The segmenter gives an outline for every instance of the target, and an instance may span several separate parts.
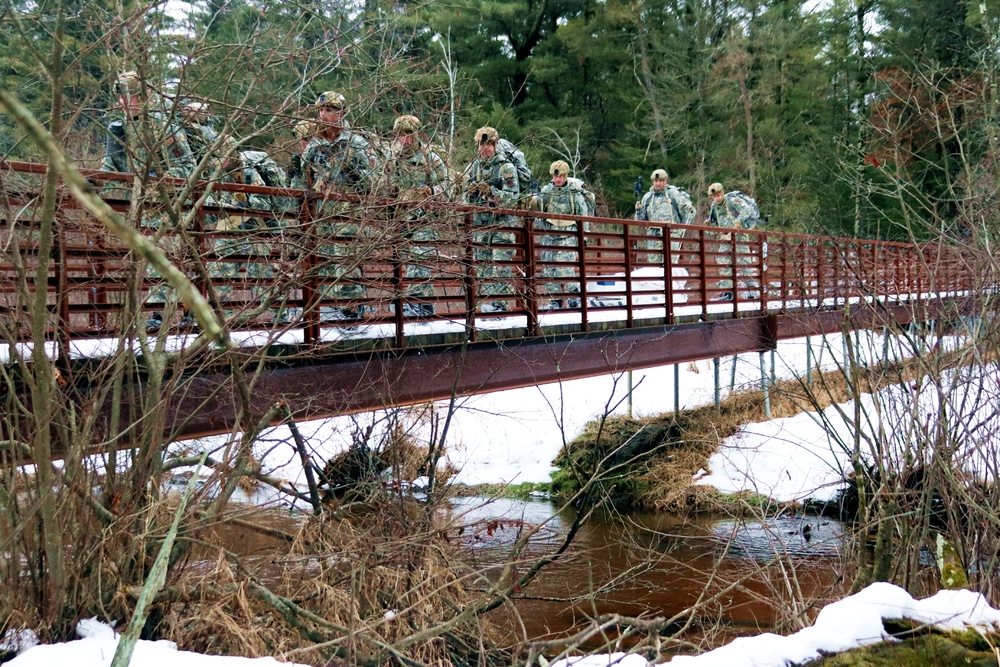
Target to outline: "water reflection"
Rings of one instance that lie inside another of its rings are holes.
[[[714,523],[713,534],[730,556],[750,558],[767,562],[783,555],[798,557],[811,556],[835,557],[840,553],[843,543],[842,527],[840,523],[823,518],[800,515],[793,515],[766,519],[762,521],[743,521],[725,520]]]

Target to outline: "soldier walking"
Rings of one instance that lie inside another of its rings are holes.
[[[669,223],[686,225],[694,222],[696,211],[690,196],[686,191],[669,184],[667,172],[663,169],[655,169],[651,175],[652,185],[650,189],[636,205],[634,220],[640,221]],[[678,252],[681,248],[681,241],[684,237],[683,231],[674,231],[671,235],[672,239],[670,245],[672,252],[672,260],[675,266],[679,259]],[[651,228],[648,236],[662,237],[663,233],[661,228]],[[650,257],[651,262],[658,263],[663,260],[655,255]],[[654,242],[647,241],[643,244],[648,248],[655,247]]]
[[[345,117],[347,104],[344,96],[336,91],[326,91],[319,96],[315,105],[318,110],[317,134],[310,139],[302,159],[303,170],[314,178],[312,188],[322,195],[339,194],[367,195],[374,192],[382,164],[378,150],[361,134],[347,127]],[[364,313],[364,305],[360,303],[367,293],[362,283],[362,266],[371,249],[363,247],[365,239],[359,233],[359,224],[349,220],[362,218],[364,204],[326,199],[320,202],[318,209],[317,232],[322,240],[317,252],[319,263],[315,275],[331,281],[319,289],[321,298],[337,300],[335,305],[321,307],[320,315],[322,322],[360,318]]]
[[[754,229],[760,221],[758,207],[754,199],[739,191],[726,193],[722,184],[717,182],[709,186],[708,193],[712,201],[709,216],[709,223],[717,227],[726,227],[736,229]],[[750,299],[756,298],[759,283],[754,277],[754,270],[750,267],[755,264],[755,258],[751,254],[748,235],[737,234],[735,240],[730,233],[720,234],[720,239],[725,242],[719,245],[719,262],[724,265],[720,268],[720,275],[729,279],[719,281],[720,289],[733,290],[732,241],[743,242],[736,245],[737,257],[736,263],[744,266],[737,268],[738,280],[741,298]],[[731,300],[734,294],[730,291],[721,295],[721,300]]]
[[[186,134],[182,127],[161,110],[149,110],[149,97],[143,98],[143,82],[135,71],[126,71],[117,78],[114,86],[121,117],[109,123],[101,171],[131,173],[143,183],[153,176],[166,176],[187,179],[192,172],[196,162]],[[161,281],[150,288],[145,302],[159,308],[147,318],[146,327],[151,330],[158,329],[163,324],[162,310],[172,292]],[[120,182],[105,188],[106,195],[119,198],[127,198],[131,189]],[[159,228],[163,220],[161,215],[142,218],[139,224],[152,228]],[[147,264],[146,277],[155,281],[161,279],[160,273]],[[160,241],[168,250],[176,244]],[[193,323],[193,318],[186,314],[186,320]]]
[[[553,232],[539,237],[538,242],[547,249],[553,246],[574,249],[570,250],[542,249],[540,259],[543,265],[541,272],[542,277],[566,279],[578,277],[577,264],[579,260],[578,222],[570,220],[537,218],[534,223],[535,228]],[[536,200],[536,209],[543,213],[556,213],[581,216],[594,214],[594,195],[586,188],[580,179],[569,177],[570,165],[559,159],[550,165],[551,182],[543,186]],[[563,293],[580,294],[580,285],[578,281],[568,282],[550,282],[545,285],[548,294],[554,296],[544,308],[550,309],[567,308],[580,308],[579,296],[564,296]]]
[[[511,261],[515,254],[516,235],[513,231],[502,230],[497,228],[519,226],[523,223],[519,217],[482,212],[474,214],[473,223],[477,229],[473,232],[474,252],[479,288],[477,299],[490,299],[482,307],[483,312],[500,312],[510,310],[509,299],[492,297],[509,297],[514,294],[512,266],[500,264]],[[465,201],[471,205],[512,208],[519,202],[520,190],[515,166],[506,155],[497,152],[499,136],[495,128],[485,126],[476,130],[474,138],[477,148],[477,156],[465,171],[466,188]]]
[[[392,193],[402,201],[417,203],[445,195],[449,188],[449,171],[443,159],[420,138],[420,120],[412,114],[396,117],[393,128],[387,170]],[[428,212],[418,207],[406,209],[403,222],[406,227],[405,233],[411,244],[402,251],[405,258],[413,262],[404,266],[404,278],[408,285],[404,296],[432,299],[435,295],[431,283],[431,267],[437,255],[437,247],[432,244],[440,238],[434,226],[440,222],[440,215]],[[422,301],[418,303],[403,303],[403,314],[407,317],[429,317],[435,314],[434,301]]]

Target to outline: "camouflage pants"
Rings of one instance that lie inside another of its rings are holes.
[[[641,250],[655,250],[655,253],[641,253],[638,261],[656,265],[662,265],[663,259],[662,251],[664,244],[662,238],[662,229],[658,228],[647,228],[645,236],[648,238],[637,241],[636,247]]]
[[[513,260],[516,253],[516,235],[513,231],[490,230],[487,226],[498,225],[510,225],[516,221],[503,218],[494,221],[491,215],[489,221],[476,220],[477,228],[473,233],[474,249],[474,259],[476,263],[476,273],[478,284],[477,303],[488,301],[483,308],[487,311],[505,311],[511,309],[513,298],[517,291],[514,284],[515,273],[512,266],[500,264]]]
[[[259,282],[273,278],[274,270],[270,264],[241,258],[235,261],[226,260],[231,256],[251,257],[255,254],[262,254],[267,251],[261,244],[253,242],[249,237],[264,224],[258,218],[244,218],[237,216],[232,216],[211,222],[207,215],[205,223],[214,222],[215,231],[226,232],[228,236],[212,240],[214,253],[218,258],[211,263],[208,268],[209,275],[213,280],[215,292],[221,307],[225,309],[235,300],[233,296],[234,288],[233,284],[218,284],[215,279],[237,282],[242,278],[248,283]],[[258,284],[250,286],[250,296],[257,301],[267,296],[267,287]],[[232,314],[230,310],[226,310],[227,316]]]
[[[359,233],[360,229],[358,223],[342,221],[322,220],[316,223],[319,242],[316,253],[316,269],[314,274],[319,280],[318,297],[323,300],[336,300],[337,303],[322,304],[320,310],[320,320],[335,320],[363,315],[363,306],[358,302],[366,297],[366,290],[361,283],[363,259],[367,253],[364,247],[364,240]]]
[[[168,302],[176,298],[176,291],[164,281],[161,273],[153,265],[147,264],[146,269],[146,278],[153,283],[148,291],[145,302],[160,309],[164,308]],[[169,233],[160,237],[157,244],[165,253],[170,261],[176,264],[180,255],[181,241],[175,236]],[[167,222],[163,214],[158,214],[142,220],[142,227],[150,231],[157,230]]]
[[[750,246],[738,242],[748,240],[737,235],[736,240],[736,282],[742,299],[754,299],[758,298],[759,281],[756,279],[755,258],[750,255]],[[732,256],[733,244],[725,241],[717,245],[717,250],[720,254],[717,258],[719,264],[718,273],[720,277],[718,284],[719,289],[733,290],[733,261]]]
[[[556,266],[542,266],[540,276],[547,278],[577,278],[577,268],[569,263],[578,261],[576,226],[563,227],[554,225],[543,219],[535,219],[535,229],[555,231],[559,234],[536,236],[538,243],[545,246],[558,246],[567,248],[571,250],[558,250],[542,249],[539,257],[543,265],[554,262],[567,264]],[[562,281],[545,283],[546,294],[558,294],[566,292],[580,294],[580,285],[578,281],[571,282]],[[575,308],[580,307],[580,299],[576,297],[568,297],[556,296],[548,303],[542,303],[541,308],[558,308],[562,307]]]
[[[437,258],[438,254],[437,249],[434,245],[419,245],[423,243],[432,243],[438,240],[438,234],[428,223],[418,224],[414,223],[408,236],[410,243],[403,250],[403,260],[413,262],[404,265],[404,276],[407,283],[405,294],[409,296],[426,297],[434,297],[434,286],[430,284],[431,276],[431,266]]]

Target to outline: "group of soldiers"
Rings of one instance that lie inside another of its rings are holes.
[[[662,169],[655,169],[651,175],[652,187],[637,200],[635,207],[635,220],[642,221],[670,223],[684,225],[693,224],[696,217],[696,209],[688,192],[670,184],[667,173]],[[721,228],[744,229],[754,229],[761,221],[755,199],[737,190],[727,193],[721,183],[715,182],[708,187],[708,194],[711,201],[707,223]],[[756,287],[757,281],[749,277],[752,272],[745,267],[753,262],[748,245],[737,243],[738,262],[744,268],[736,267],[744,298],[754,298],[754,293],[749,289]],[[725,278],[719,282],[720,289],[733,290],[732,268],[723,262],[718,271]],[[683,243],[684,234],[676,234],[670,242],[671,254],[676,266]],[[717,256],[725,257],[732,249],[730,232],[721,238],[725,241],[716,247]],[[730,301],[733,297],[732,291],[726,291],[719,298]],[[654,235],[661,235],[661,229],[652,230]],[[746,241],[737,235],[737,241]]]
[[[315,100],[316,120],[300,120],[294,128],[299,147],[284,171],[266,152],[243,149],[234,138],[217,133],[205,103],[175,102],[164,109],[143,113],[140,98],[143,82],[133,71],[120,75],[115,86],[123,118],[109,124],[103,170],[138,173],[145,169],[184,179],[196,171],[209,181],[311,190],[324,194],[388,196],[410,204],[403,215],[406,242],[398,255],[404,260],[407,289],[404,316],[417,317],[433,316],[435,302],[430,273],[439,228],[432,210],[421,201],[452,199],[487,209],[525,207],[538,212],[579,216],[595,214],[595,196],[561,159],[550,164],[551,181],[529,196],[530,176],[523,154],[488,125],[475,131],[476,156],[463,173],[453,173],[437,150],[424,138],[420,120],[411,114],[396,117],[388,141],[352,127],[346,118],[348,102],[340,92],[327,90]],[[333,305],[320,309],[323,320],[356,319],[364,315],[365,290],[360,279],[360,261],[351,256],[350,241],[365,234],[344,212],[345,198],[321,198],[317,232],[336,240],[321,241],[319,275],[332,279],[320,295]],[[508,310],[515,292],[511,259],[515,253],[515,233],[507,228],[523,225],[522,217],[481,210],[473,216],[479,306],[485,312]],[[546,280],[547,308],[579,307],[579,283],[568,279],[576,275],[577,221],[540,215],[533,223],[536,229],[552,232],[535,240],[541,247],[539,276]],[[653,172],[653,186],[636,206],[636,220],[690,224],[695,211],[687,194],[668,184],[665,170]],[[296,199],[215,190],[205,201],[225,211],[242,208],[258,211],[292,211],[297,205]],[[718,183],[712,185],[712,220],[717,225],[750,228],[755,220],[735,197],[730,199]],[[218,260],[208,267],[212,277],[236,278],[242,266],[224,257],[249,252],[248,244],[230,235],[214,241]],[[218,231],[250,230],[278,221],[222,213],[205,218],[206,227]],[[243,267],[248,278],[273,278],[274,268],[262,261]],[[165,303],[166,291],[158,288],[147,297],[147,303]],[[280,306],[275,318],[286,321],[294,311]],[[148,321],[150,329],[163,323],[158,311]],[[142,143],[141,136],[159,136],[160,141]],[[217,293],[224,298],[231,289],[224,286]]]

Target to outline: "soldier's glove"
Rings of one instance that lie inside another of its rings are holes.
[[[723,233],[719,235],[719,239],[722,241],[729,242],[732,238],[732,234],[730,233]]]
[[[526,210],[533,211],[541,211],[541,201],[539,196],[535,195],[531,195],[527,200],[525,206]]]
[[[637,211],[641,209],[641,201],[636,201],[635,206],[635,210]]]
[[[419,189],[414,188],[412,189],[404,189],[398,192],[398,200],[405,202],[410,202],[419,201],[421,198],[420,194]]]
[[[421,186],[416,189],[417,194],[420,199],[427,199],[433,196],[433,190],[430,186]]]

